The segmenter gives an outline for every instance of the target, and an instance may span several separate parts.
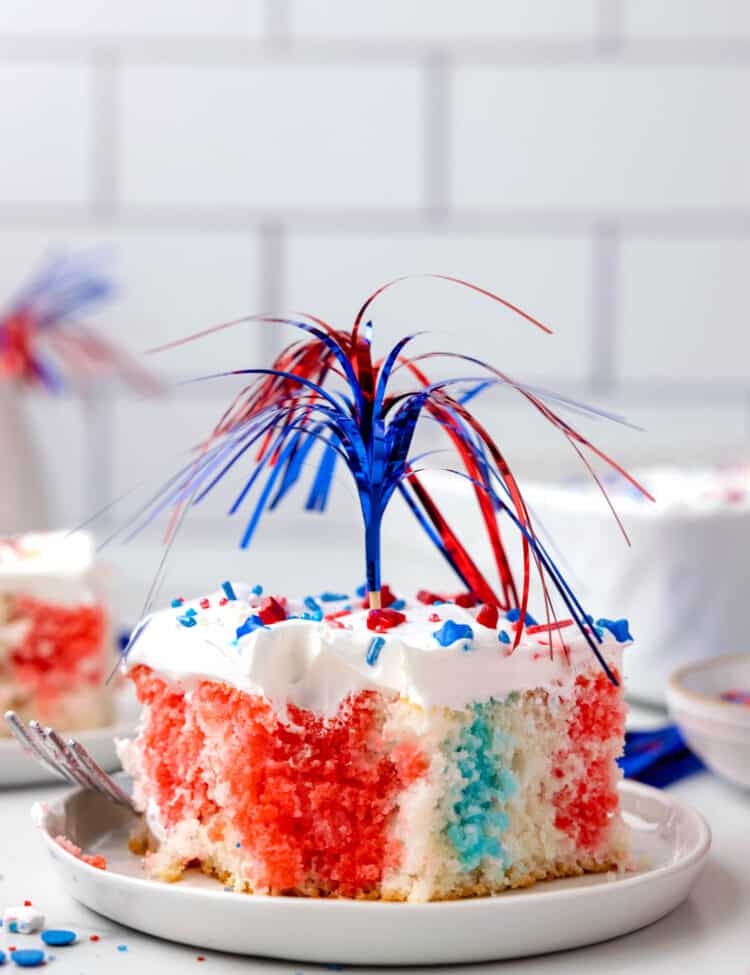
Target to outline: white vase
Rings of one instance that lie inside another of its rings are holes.
[[[24,391],[15,383],[0,379],[0,481],[0,534],[14,534],[29,531],[40,531],[49,528],[42,473],[30,426],[24,410]]]

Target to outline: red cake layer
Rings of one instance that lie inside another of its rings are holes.
[[[41,698],[50,697],[62,691],[69,691],[79,686],[95,686],[102,683],[103,677],[106,620],[103,608],[99,605],[81,605],[69,608],[24,596],[14,597],[10,622],[25,621],[26,630],[23,640],[9,652],[12,679],[17,683],[32,688]]]
[[[311,878],[324,891],[350,897],[376,889],[387,869],[398,864],[402,852],[397,842],[388,839],[388,826],[402,790],[426,772],[427,764],[416,743],[393,746],[383,738],[381,696],[365,690],[343,702],[335,719],[329,721],[290,705],[286,723],[280,723],[266,699],[211,681],[200,682],[187,703],[184,691],[165,682],[140,665],[131,672],[141,702],[149,706],[142,735],[141,761],[161,820],[168,827],[190,817],[209,827],[212,838],[221,840],[225,825],[230,825],[257,869],[251,880],[255,889],[282,892],[308,886]],[[207,747],[207,733],[214,740],[218,731],[223,747]]]
[[[568,782],[558,790],[553,799],[556,810],[555,826],[571,837],[581,852],[595,852],[609,831],[611,816],[618,810],[617,778],[614,773],[614,761],[624,734],[625,712],[620,689],[613,684],[603,672],[594,677],[579,675],[576,679],[576,704],[568,725],[570,747],[556,753],[553,760],[553,775]],[[571,768],[578,772],[571,777]]]

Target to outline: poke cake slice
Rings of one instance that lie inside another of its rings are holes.
[[[236,890],[256,893],[420,901],[493,894],[540,880],[625,866],[628,834],[619,814],[617,789],[625,713],[621,689],[609,680],[570,620],[553,627],[518,623],[518,616],[460,596],[461,605],[428,596],[369,612],[356,595],[325,594],[297,603],[261,594],[245,585],[225,583],[223,590],[152,615],[129,653],[126,665],[144,709],[139,737],[120,746],[124,766],[134,777],[136,799],[145,812],[148,834],[137,838],[151,876],[175,881],[189,865],[198,865]],[[617,674],[629,635],[626,622],[600,621],[597,626],[608,665]]]
[[[152,875],[170,881],[195,864],[237,890],[260,893],[421,901],[491,894],[550,878],[624,866],[628,835],[618,809],[618,765],[624,731],[620,652],[630,638],[626,621],[594,620],[581,605],[540,539],[509,462],[471,406],[476,396],[499,385],[518,395],[565,439],[584,461],[610,465],[638,491],[641,486],[563,419],[562,412],[601,417],[602,412],[522,384],[471,355],[447,355],[465,372],[433,383],[425,371],[438,353],[409,353],[415,335],[403,337],[380,359],[373,355],[372,303],[393,281],[366,299],[348,332],[313,317],[256,319],[296,329],[297,337],[268,368],[239,368],[231,372],[245,383],[192,457],[137,513],[124,531],[130,536],[169,510],[168,542],[193,506],[240,473],[240,485],[228,512],[246,512],[241,547],[249,546],[265,511],[279,506],[310,470],[306,509],[322,513],[329,503],[334,474],[342,468],[352,476],[362,517],[365,586],[358,594],[324,593],[296,602],[228,582],[211,596],[148,613],[124,651],[124,663],[144,708],[139,737],[121,747],[147,827],[134,841]],[[386,510],[396,494],[458,579],[463,593],[453,599],[423,592],[410,602],[394,597],[381,581],[381,526]],[[455,456],[445,470],[471,484],[483,525],[492,581],[439,508],[423,475],[426,458],[446,452],[414,446],[421,426],[445,436]],[[545,331],[547,327],[498,296],[461,280],[434,276],[480,293]],[[532,576],[539,581],[539,623],[528,614]]]
[[[0,711],[14,710],[22,720],[36,719],[59,730],[83,729],[109,725],[112,715],[112,696],[104,681],[115,661],[110,628],[100,576],[95,568],[93,540],[87,533],[80,532],[28,534],[0,540]],[[4,723],[0,727],[0,735],[10,734]]]

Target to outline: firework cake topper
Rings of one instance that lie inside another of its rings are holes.
[[[381,612],[381,524],[393,494],[401,494],[415,518],[474,599],[510,612],[526,622],[532,569],[539,575],[551,638],[559,625],[550,594],[554,589],[612,681],[617,682],[597,647],[602,638],[537,536],[517,481],[499,447],[469,408],[469,401],[490,386],[508,386],[517,392],[566,438],[607,496],[585,453],[596,455],[648,496],[637,482],[561,418],[550,404],[590,415],[622,420],[563,397],[527,387],[473,356],[438,352],[410,356],[406,350],[419,333],[402,337],[383,359],[373,359],[370,306],[379,294],[405,278],[397,278],[377,290],[363,304],[350,331],[337,330],[319,318],[306,314],[291,318],[266,315],[250,316],[217,326],[152,351],[161,351],[242,323],[255,322],[289,326],[304,334],[280,353],[270,367],[238,369],[205,377],[248,376],[251,381],[236,395],[208,438],[195,449],[194,457],[157,492],[127,524],[131,538],[164,511],[171,511],[166,540],[171,541],[187,511],[207,496],[238,463],[249,463],[249,474],[228,512],[234,514],[253,497],[240,545],[247,548],[265,511],[276,508],[300,479],[304,468],[318,456],[305,506],[310,511],[325,511],[335,470],[342,464],[354,478],[363,520],[366,587],[371,612]],[[419,419],[434,420],[454,447],[460,467],[444,469],[471,482],[491,548],[500,588],[494,589],[436,504],[421,478],[424,455],[411,454]],[[477,367],[482,374],[430,382],[424,363],[439,356],[453,358],[463,367]],[[515,580],[500,531],[503,518],[520,534],[523,570],[520,584]],[[442,275],[427,275],[469,288],[507,307],[533,327],[549,332],[546,326],[498,295],[465,281]],[[413,389],[392,391],[392,377],[398,371],[410,379]],[[523,626],[516,627],[514,647],[520,642]]]
[[[101,338],[80,321],[80,316],[112,297],[115,288],[98,251],[87,254],[51,256],[0,314],[0,378],[27,387],[39,387],[55,393],[64,391],[69,385],[78,390],[95,378],[116,374],[129,385],[143,392],[159,392],[160,384],[121,349]]]

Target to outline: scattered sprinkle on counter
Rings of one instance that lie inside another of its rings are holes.
[[[43,951],[38,949],[21,949],[12,951],[11,956],[12,961],[19,967],[37,967],[45,963],[45,955]]]
[[[126,952],[128,949],[126,945],[122,944],[117,946],[117,950],[120,952]]]
[[[49,946],[59,947],[71,945],[76,941],[77,937],[74,931],[63,929],[49,929],[42,932],[41,937],[42,941]]]

